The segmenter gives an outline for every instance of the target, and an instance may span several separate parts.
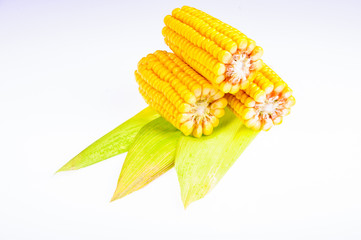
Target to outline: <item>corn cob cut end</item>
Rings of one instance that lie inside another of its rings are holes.
[[[250,39],[240,31],[205,13],[197,9],[186,6],[181,8],[177,8],[172,11],[172,15],[166,16],[164,20],[166,26],[163,29],[162,33],[168,46],[172,49],[174,53],[180,57],[191,66],[225,93],[235,93],[242,89],[247,88],[249,84],[255,77],[255,73],[262,68],[262,63],[260,60],[263,54],[263,49],[256,45],[255,41]]]
[[[186,135],[191,135],[198,138],[204,135],[210,135],[215,127],[217,127],[219,120],[224,114],[227,101],[224,97],[224,93],[213,86],[203,77],[195,71],[174,54],[164,51],[158,51],[149,55],[141,60],[138,64],[138,68],[135,72],[135,76],[139,86],[139,91],[147,103],[156,110],[167,120]]]
[[[292,91],[282,79],[270,68],[266,64],[257,75],[252,86],[250,86],[243,91],[241,91],[234,95],[226,94],[226,97],[229,103],[229,106],[234,113],[241,119],[246,126],[255,130],[261,130],[268,131],[275,125],[281,124],[284,117],[290,113],[291,107],[295,105],[295,99],[292,95]]]
[[[257,60],[263,55],[259,53],[259,57],[253,59],[250,54],[239,48],[236,53],[233,54],[231,62],[228,64],[226,64],[226,70],[224,82],[227,84],[231,85],[230,89],[226,87],[221,88],[222,91],[226,92],[226,91],[232,94],[237,93],[240,89],[244,89],[248,87],[249,83],[253,81],[256,73],[262,66],[261,62]],[[256,48],[263,53],[262,48],[258,47]]]

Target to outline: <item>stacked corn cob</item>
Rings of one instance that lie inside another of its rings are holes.
[[[138,69],[135,73],[136,79],[139,85],[139,90],[142,95],[148,104],[158,111],[161,115],[179,129],[186,135],[192,135],[199,138],[203,135],[210,135],[219,122],[219,118],[223,116],[227,101],[224,97],[224,93],[213,86],[203,77],[186,64],[174,54],[163,51],[157,51],[153,54],[150,54],[139,62]]]
[[[173,10],[172,15],[166,16],[164,20],[166,26],[162,30],[167,45],[179,56],[193,68],[204,76],[221,90],[226,93],[236,93],[241,89],[245,89],[254,78],[256,71],[262,67],[262,63],[260,59],[263,53],[262,47],[256,46],[256,43],[238,30],[203,12],[194,8],[185,6],[180,9],[177,8]]]
[[[264,66],[257,74],[255,79],[251,85],[244,90],[241,90],[234,95],[228,94],[226,96],[229,106],[234,113],[243,121],[246,126],[255,130],[268,130],[275,125],[281,124],[284,116],[290,114],[290,109],[295,103],[295,99],[292,95],[292,91],[282,79],[270,68],[265,63]]]
[[[214,127],[218,125],[219,118],[223,116],[225,107],[228,103],[230,108],[243,122],[246,126],[256,130],[268,130],[274,125],[280,124],[284,116],[288,114],[295,101],[291,90],[281,78],[260,59],[263,53],[262,49],[251,39],[238,30],[199,10],[188,6],[174,9],[164,20],[165,26],[162,32],[166,43],[175,54],[162,51],[157,51],[141,60],[135,73],[140,92],[148,104],[158,111],[165,118],[186,135],[192,135],[198,137],[211,134]]]

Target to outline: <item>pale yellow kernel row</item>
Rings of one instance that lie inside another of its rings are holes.
[[[224,50],[228,51],[232,54],[236,52],[237,48],[237,44],[230,38],[218,31],[206,22],[187,12],[179,8],[177,8],[172,11],[172,16],[183,22],[194,29],[207,39],[211,40]]]
[[[183,11],[187,12],[192,15],[205,22],[210,26],[231,39],[237,44],[238,48],[239,49],[244,50],[248,50],[250,53],[256,45],[254,41],[250,39],[244,34],[237,29],[202,11],[191,7],[185,6],[183,6],[182,9]]]

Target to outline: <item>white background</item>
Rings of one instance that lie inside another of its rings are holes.
[[[279,1],[112,1],[40,1],[1,0],[0,5],[0,203],[0,239],[257,239],[361,239],[361,155],[360,106],[361,80],[360,75],[361,1]],[[190,5],[201,9],[240,29],[265,49],[264,60],[287,81],[293,90],[298,103],[282,125],[259,135],[213,191],[203,199],[194,203],[185,211],[182,206],[177,178],[174,169],[141,190],[113,203],[108,203],[115,188],[125,154],[81,170],[53,175],[55,171],[89,144],[147,106],[138,93],[133,73],[140,58],[158,49],[167,49],[162,38],[163,17],[181,5]]]

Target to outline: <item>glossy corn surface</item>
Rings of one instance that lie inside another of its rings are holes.
[[[256,45],[254,41],[238,30],[200,10],[186,6],[181,8],[177,8],[172,11],[172,15],[166,16],[164,20],[165,26],[162,32],[166,43],[174,53],[221,90],[226,93],[236,93],[241,89],[246,89],[255,77],[256,73],[262,66],[260,59],[263,53],[262,48]]]
[[[158,51],[145,57],[138,63],[138,68],[135,72],[135,76],[138,84],[140,93],[148,104],[156,110],[167,120],[186,135],[192,135],[199,138],[203,135],[210,135],[219,122],[219,118],[224,115],[227,101],[224,97],[224,93],[211,84],[203,77],[195,71],[174,54],[164,51]]]
[[[270,130],[274,125],[278,125],[282,123],[283,117],[290,113],[290,109],[295,103],[295,99],[292,95],[292,91],[288,86],[270,67],[263,63],[263,66],[257,74],[255,80],[245,89],[240,91],[234,95],[226,94],[226,96],[230,109],[243,121],[246,126],[255,130]]]

